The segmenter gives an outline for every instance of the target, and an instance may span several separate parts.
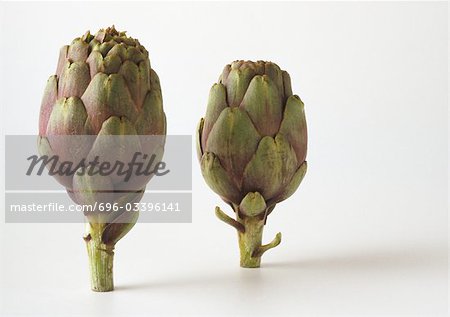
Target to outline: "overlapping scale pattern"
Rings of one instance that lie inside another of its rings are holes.
[[[105,153],[105,143],[98,141],[99,136],[124,135],[166,135],[166,119],[163,109],[162,95],[158,75],[151,67],[148,52],[138,41],[112,27],[99,30],[94,36],[88,32],[81,37],[74,39],[71,44],[61,48],[57,65],[56,74],[50,77],[47,83],[41,105],[39,125],[39,147],[41,154],[58,155],[61,159],[70,158],[93,157],[96,153]],[[103,200],[127,202],[139,200],[149,178],[133,179],[127,184],[123,184],[123,178],[117,177],[103,178],[55,177],[64,185],[74,201],[80,204],[89,204],[96,200]],[[90,135],[92,140],[89,145],[83,140],[83,146],[75,146],[68,141],[58,142],[57,136],[68,136]],[[152,149],[158,158],[162,157],[164,143]],[[104,193],[99,193],[93,187],[105,187],[101,190],[112,192],[106,200]],[[114,154],[118,158],[126,161],[119,147]],[[145,144],[137,144],[134,148],[140,151],[145,150]],[[130,185],[135,192],[126,192]],[[137,143],[141,142],[137,136]]]
[[[289,197],[298,187],[306,171],[307,130],[303,103],[298,96],[292,94],[290,75],[274,63],[261,61],[236,61],[225,67],[217,83],[211,89],[205,118],[201,120],[198,130],[198,152],[203,175],[208,185],[228,203],[238,206],[249,193],[256,193],[264,198],[267,204],[267,210],[271,211],[275,204]]]

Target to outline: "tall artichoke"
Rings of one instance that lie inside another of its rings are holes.
[[[197,148],[203,176],[210,188],[232,207],[236,217],[235,221],[216,206],[216,216],[237,229],[240,251],[240,266],[245,267],[259,267],[262,254],[269,249],[278,245],[282,239],[279,232],[272,242],[266,245],[261,245],[263,228],[268,216],[278,203],[286,199],[296,191],[306,172],[307,132],[303,101],[292,93],[290,76],[286,71],[282,71],[276,64],[269,62],[236,61],[225,67],[217,83],[211,87],[205,118],[200,121],[198,129]]]
[[[154,147],[144,144],[138,136],[149,135],[166,135],[166,120],[163,108],[161,90],[158,76],[150,65],[148,52],[138,41],[112,27],[100,30],[93,36],[89,31],[82,36],[73,40],[71,44],[61,47],[56,74],[50,77],[47,83],[40,111],[38,148],[41,154],[56,155],[66,160],[75,160],[107,152],[115,157],[124,160],[130,149],[145,152],[152,151],[158,158],[162,157],[164,143]],[[137,213],[130,215],[120,211],[113,213],[100,213],[98,209],[96,213],[85,213],[88,221],[85,238],[90,262],[91,286],[94,291],[113,291],[113,264],[114,246],[134,225],[137,219]],[[125,184],[123,180],[112,176],[101,177],[86,174],[79,176],[78,173],[68,177],[57,177],[58,181],[64,186],[72,199],[79,204],[93,205],[101,201],[123,205],[140,201],[149,177],[134,179]],[[122,145],[129,142],[129,136],[136,136],[135,142],[127,148]],[[57,138],[61,136],[85,136],[89,137],[79,139],[73,138]],[[119,144],[107,140],[118,139]],[[116,136],[111,139],[107,136]]]

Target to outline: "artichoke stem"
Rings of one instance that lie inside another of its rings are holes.
[[[93,228],[91,225],[88,234],[83,238],[86,242],[89,259],[91,282],[91,290],[98,292],[106,292],[114,290],[113,277],[113,271],[114,245],[107,245],[102,242],[101,239],[102,227],[98,228]]]
[[[240,252],[240,266],[246,268],[259,268],[261,260],[261,254],[259,254],[260,246],[261,248],[263,229],[264,225],[264,221],[256,217],[247,217],[241,220],[246,230],[243,232],[238,231],[238,236]]]

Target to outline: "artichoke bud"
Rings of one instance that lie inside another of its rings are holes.
[[[216,214],[218,218],[238,230],[241,266],[252,268],[259,267],[262,254],[280,243],[281,239],[280,233],[268,244],[262,245],[263,226],[276,205],[293,194],[301,182],[306,172],[307,130],[303,103],[298,96],[292,94],[292,88],[289,74],[274,63],[261,61],[236,61],[224,67],[218,83],[211,88],[205,117],[201,119],[197,129],[197,150],[203,176],[208,186],[236,211],[236,221],[216,206]]]
[[[272,205],[287,198],[298,179],[296,172],[305,161],[307,146],[306,122],[303,103],[298,96],[293,96],[289,74],[274,63],[267,62],[236,61],[225,67],[218,83],[213,85],[210,92],[206,114],[199,124],[197,132],[197,150],[203,174],[208,185],[226,201],[237,205],[241,205],[241,199],[249,193],[258,192]]]

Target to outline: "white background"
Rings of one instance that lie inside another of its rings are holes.
[[[231,212],[203,182],[196,160],[193,167],[193,224],[138,224],[115,248],[115,292],[102,294],[90,292],[82,224],[0,224],[1,242],[1,312],[7,316],[18,314],[56,316],[84,314],[89,315],[235,315],[397,315],[443,316],[447,314],[447,148],[448,48],[447,3],[133,3],[97,3],[1,3],[1,110],[3,134],[36,134],[41,96],[47,79],[55,71],[59,48],[89,29],[95,33],[98,28],[113,25],[138,39],[149,50],[152,66],[160,75],[169,134],[193,134],[198,121],[205,111],[209,88],[217,79],[224,65],[236,59],[272,60],[290,73],[294,90],[305,102],[309,133],[308,173],[296,194],[278,206],[268,220],[263,240],[270,241],[278,230],[284,234],[282,244],[264,255],[262,269],[241,269],[238,264],[238,250],[235,231],[214,217],[215,204]]]

